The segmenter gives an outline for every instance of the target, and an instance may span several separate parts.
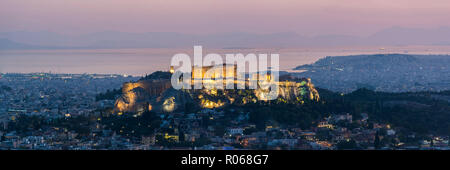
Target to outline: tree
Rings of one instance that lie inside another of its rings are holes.
[[[337,146],[338,149],[341,150],[356,149],[357,147],[356,142],[353,140],[349,140],[351,141],[346,142],[348,141],[343,141],[338,143]]]
[[[246,128],[248,129],[244,129],[243,134],[248,135],[253,134],[251,133],[256,132],[259,131],[255,128]]]
[[[183,133],[184,132],[179,129],[179,140],[180,142],[185,141],[185,134]]]
[[[375,149],[380,149],[381,144],[380,146],[380,140],[378,131],[377,130],[375,137],[374,145]]]
[[[220,136],[220,137],[224,136],[224,135],[226,131],[225,127],[221,125],[217,126],[215,128],[215,134],[216,136]]]

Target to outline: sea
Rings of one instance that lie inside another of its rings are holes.
[[[193,48],[141,48],[137,49],[68,49],[46,50],[0,50],[0,73],[33,73],[37,72],[58,73],[72,73],[80,74],[85,73],[114,74],[141,76],[157,71],[167,71],[170,67],[171,58],[176,54],[181,53],[187,54],[193,58]],[[393,54],[391,53],[406,54],[437,55],[450,55],[450,46],[362,46],[360,47],[338,47],[296,48],[276,48],[270,49],[266,48],[260,49],[256,48],[216,49],[203,48],[203,57],[210,53],[216,53],[222,55],[225,60],[225,54],[234,54],[241,53],[245,55],[250,53],[259,54],[279,54],[280,58],[280,70],[287,71],[295,71],[294,68],[300,65],[310,64],[326,56],[340,56],[366,54]]]

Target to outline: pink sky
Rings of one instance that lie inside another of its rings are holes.
[[[445,0],[0,0],[0,31],[50,31],[69,34],[77,34],[109,30],[128,32],[169,32],[192,33],[200,34],[222,32],[233,32],[237,31],[259,33],[284,32],[295,32],[302,35],[342,34],[364,36],[372,34],[380,30],[395,26],[419,28],[434,28],[444,26],[450,26],[450,0]]]

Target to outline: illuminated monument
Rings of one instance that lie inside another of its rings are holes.
[[[319,101],[319,95],[317,91],[309,78],[297,78],[287,75],[280,76],[277,82],[278,86],[278,99],[271,101],[267,101],[263,100],[264,90],[260,89],[235,89],[231,90],[223,89],[185,89],[177,90],[172,88],[170,78],[174,71],[172,66],[168,72],[156,72],[152,74],[163,74],[163,76],[156,75],[152,77],[142,79],[136,82],[125,83],[122,88],[122,95],[116,100],[115,105],[114,112],[120,115],[126,113],[140,114],[147,110],[151,110],[157,112],[171,112],[184,108],[186,104],[195,104],[199,107],[204,108],[219,108],[229,104],[244,105],[248,103],[264,102],[269,103],[290,103],[303,104],[305,100]],[[204,85],[217,83],[215,78],[227,78],[226,75],[233,75],[234,85],[238,83],[243,83],[248,87],[249,78],[245,79],[244,82],[239,82],[236,77],[236,66],[224,66],[222,71],[214,72],[215,75],[209,76],[213,79],[204,79],[206,72],[216,67],[206,66],[204,67],[194,67],[191,76],[191,84],[202,82]],[[265,77],[266,81],[271,81],[271,77],[269,73]],[[251,77],[255,79],[259,77],[255,72]],[[228,72],[232,74],[226,74]]]

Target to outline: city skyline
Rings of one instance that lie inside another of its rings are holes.
[[[382,166],[423,162],[428,165],[443,162],[434,157],[447,158],[433,153],[450,151],[450,0],[187,0],[0,0],[0,152],[5,152],[9,159],[31,166],[61,163],[86,167],[124,164],[128,168],[136,165],[172,168],[277,168],[281,166],[298,167],[312,165],[317,167],[342,165],[348,168],[353,161]],[[5,160],[5,165],[16,165],[13,161]],[[355,155],[347,150],[358,150]],[[98,158],[116,161],[111,163]],[[422,158],[433,158],[429,162]],[[72,159],[64,154],[76,157]]]

